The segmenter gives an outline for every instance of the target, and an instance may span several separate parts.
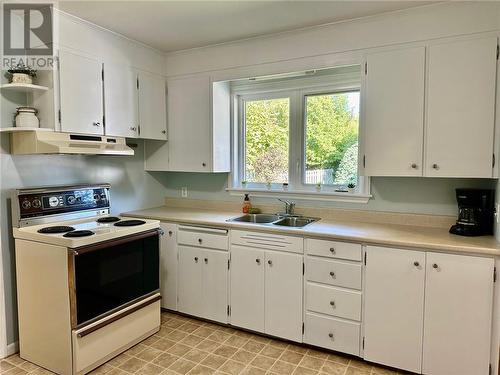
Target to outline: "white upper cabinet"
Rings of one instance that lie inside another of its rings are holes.
[[[138,121],[138,108],[137,83],[137,74],[133,68],[123,65],[104,63],[104,86],[105,120],[105,131],[106,135],[125,137],[137,138],[139,134]]]
[[[167,140],[167,123],[166,82],[164,77],[146,72],[139,71],[138,76],[139,116],[140,138],[146,139]]]
[[[422,176],[422,157],[424,98],[425,47],[415,47],[381,52],[368,55],[366,61],[364,115],[365,174],[375,176]]]
[[[497,37],[488,37],[441,44],[431,45],[428,49],[427,125],[426,132],[426,175],[436,177],[492,177],[494,120],[495,110],[496,57]]]
[[[64,50],[59,50],[60,82],[60,113],[61,131],[86,134],[104,135],[103,119],[102,80],[102,64],[98,59],[91,57]]]
[[[493,287],[494,259],[460,255],[433,253],[427,253],[426,279],[425,290],[425,301],[423,357],[423,373],[429,375],[452,374],[457,375],[488,374],[490,359],[491,321],[493,305]]]
[[[230,97],[229,84],[225,82],[218,82],[212,83],[208,75],[196,75],[183,78],[176,78],[168,80],[167,110],[168,124],[168,141],[165,145],[157,142],[147,142],[146,147],[146,170],[167,171],[202,172],[230,172]]]
[[[419,373],[421,372],[423,319],[424,307],[425,257],[424,252],[370,246],[366,248],[367,256],[365,271],[365,282],[364,331],[365,339],[364,356],[366,360]]]

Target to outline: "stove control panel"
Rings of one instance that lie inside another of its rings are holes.
[[[69,190],[64,189],[59,191],[48,190],[46,191],[32,191],[25,193],[22,192],[17,196],[19,208],[20,218],[24,218],[44,216],[67,213],[92,209],[104,209],[109,208],[110,204],[109,197],[109,187],[82,187]]]

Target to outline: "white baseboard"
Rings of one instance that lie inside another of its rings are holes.
[[[18,352],[19,350],[19,342],[17,341],[15,342],[7,345],[2,354],[1,358],[5,358],[14,354]]]

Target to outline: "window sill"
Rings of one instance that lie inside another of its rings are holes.
[[[334,201],[350,203],[355,203],[366,204],[372,196],[371,194],[353,193],[345,192],[333,192],[297,190],[287,191],[275,189],[267,190],[269,189],[249,188],[225,188],[231,195],[238,196],[242,196],[246,193],[250,193],[254,197],[280,197],[284,196],[293,199],[327,201]]]

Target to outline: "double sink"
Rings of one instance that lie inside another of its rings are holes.
[[[287,227],[301,228],[307,225],[319,220],[319,218],[308,217],[292,215],[266,214],[247,214],[227,220],[233,222],[238,222],[255,224],[266,225],[273,225]]]

